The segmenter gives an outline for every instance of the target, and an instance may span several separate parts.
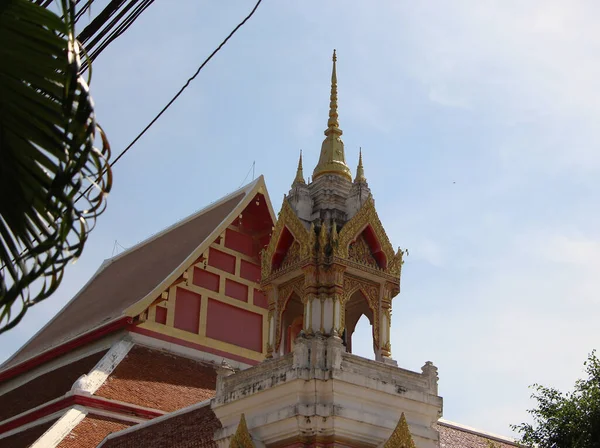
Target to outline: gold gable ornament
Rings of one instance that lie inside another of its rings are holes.
[[[240,419],[237,429],[230,442],[229,448],[255,448],[255,445],[249,432],[244,414],[242,412]]]
[[[389,438],[383,445],[383,448],[416,448],[405,417],[405,413],[402,413],[399,421],[391,436]]]

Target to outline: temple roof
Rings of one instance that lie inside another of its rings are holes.
[[[98,447],[105,448],[131,448],[141,446],[149,448],[212,448],[217,446],[213,439],[214,431],[221,428],[221,424],[211,408],[210,402],[205,401],[155,419],[109,435]]]
[[[267,196],[266,201],[269,211],[273,214],[262,175],[256,180],[113,258],[106,260],[95,274],[70,302],[45,326],[26,343],[19,351],[3,364],[0,371],[4,371],[59,345],[91,331],[127,316],[126,310],[145,298],[159,294],[165,283],[174,281],[192,260],[199,256],[197,252],[218,237],[226,225],[235,218],[256,195],[260,193]]]
[[[520,446],[514,440],[506,437],[488,433],[456,423],[441,419],[434,425],[435,429],[439,431],[440,448],[511,448]]]

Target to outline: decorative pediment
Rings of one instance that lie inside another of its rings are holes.
[[[310,239],[309,232],[297,216],[292,208],[285,198],[275,226],[268,247],[262,252],[261,265],[261,273],[263,279],[269,276],[273,271],[273,259],[282,238],[289,232],[293,238],[293,240],[287,249],[288,253],[283,258],[289,265],[292,258],[299,260],[308,256],[310,252]]]
[[[371,262],[369,255],[373,257],[372,247],[361,240],[364,240],[363,232],[367,229],[373,234],[381,252],[385,258],[385,262],[382,267],[378,262],[379,267],[393,275],[399,275],[402,262],[402,251],[395,252],[377,214],[373,199],[369,198],[357,213],[342,229],[339,233],[338,243],[335,250],[334,254],[339,257],[345,259],[351,259],[350,255],[355,258],[359,256],[362,260],[354,260],[366,263]],[[365,253],[368,249],[369,253]]]
[[[383,444],[383,448],[416,448],[405,417],[404,413],[402,413],[399,421],[394,431],[388,440]]]
[[[230,448],[254,448],[255,446],[247,426],[245,416],[242,412],[238,426],[238,427],[230,442]]]

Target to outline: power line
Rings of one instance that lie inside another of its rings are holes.
[[[154,124],[159,119],[187,88],[205,66],[221,49],[238,30],[240,28],[251,18],[263,0],[258,0],[254,7],[251,11],[231,32],[221,43],[204,61],[198,68],[195,73],[191,76],[175,95],[149,123],[116,158],[108,166],[113,167],[131,148]],[[94,185],[90,185],[76,200],[75,203],[82,198]],[[103,170],[99,177],[100,179],[107,171]]]
[[[240,188],[243,186],[251,172],[252,172],[252,180],[254,180],[255,166],[255,162],[254,160],[250,168],[245,177],[241,183],[238,188]]]

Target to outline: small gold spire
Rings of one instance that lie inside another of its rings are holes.
[[[298,163],[297,171],[296,176],[294,180],[293,185],[298,184],[305,184],[305,182],[303,174],[302,151],[301,149],[300,151],[300,155]]]
[[[382,448],[416,448],[405,417],[404,412],[402,412],[400,419],[397,425],[389,439],[385,443]]]
[[[360,148],[359,151],[359,160],[357,169],[356,173],[355,182],[366,182],[366,178],[365,178],[363,165],[362,158],[362,148]]]
[[[331,82],[330,107],[329,113],[328,126],[324,133],[326,137],[322,145],[319,161],[313,172],[313,181],[323,174],[338,174],[348,178],[351,182],[352,178],[350,168],[346,165],[343,142],[340,137],[343,133],[339,126],[338,116],[336,63],[337,59],[336,52],[334,49],[333,56],[333,64]]]
[[[255,446],[251,436],[249,432],[244,414],[242,413],[238,427],[230,442],[230,448],[254,448]]]

